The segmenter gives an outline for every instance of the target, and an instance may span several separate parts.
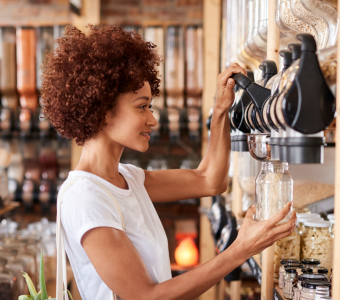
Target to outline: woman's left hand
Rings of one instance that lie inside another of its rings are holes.
[[[232,105],[234,101],[234,96],[235,98],[234,91],[235,81],[231,78],[230,78],[233,74],[237,73],[241,73],[247,76],[246,70],[236,63],[234,63],[220,74],[219,73],[217,84],[216,100],[215,104],[214,109],[220,109],[223,111],[229,110]]]

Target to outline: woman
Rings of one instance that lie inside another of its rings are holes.
[[[197,170],[146,171],[131,165],[125,165],[118,163],[125,147],[144,152],[148,149],[151,130],[157,123],[152,113],[152,97],[159,95],[159,80],[156,68],[160,61],[153,44],[144,42],[139,36],[116,27],[94,27],[89,25],[89,32],[86,36],[74,27],[67,28],[65,37],[58,40],[58,47],[46,59],[42,95],[45,114],[63,137],[75,139],[83,148],[80,160],[75,170],[70,172],[65,184],[76,177],[82,177],[70,186],[61,199],[61,219],[65,234],[66,249],[83,300],[110,299],[112,290],[123,300],[193,299],[205,292],[251,256],[261,251],[279,239],[288,236],[295,228],[295,213],[287,224],[275,226],[292,209],[289,204],[276,216],[266,222],[258,223],[253,222],[254,207],[248,211],[236,241],[225,251],[198,268],[172,279],[171,275],[167,239],[152,202],[165,202],[216,195],[227,190],[227,175],[229,166],[230,142],[228,111],[234,100],[234,80],[229,77],[234,73],[247,73],[238,64],[234,64],[219,75],[209,147]],[[101,188],[100,183],[108,190],[111,196]],[[118,208],[114,203],[112,196],[118,201]],[[120,217],[119,209],[122,213],[123,221]]]

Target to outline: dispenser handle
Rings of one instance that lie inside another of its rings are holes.
[[[235,80],[235,81],[241,88],[245,90],[248,86],[252,83],[250,79],[246,76],[241,73],[236,73],[232,75],[231,78]]]

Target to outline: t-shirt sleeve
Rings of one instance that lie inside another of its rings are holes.
[[[118,209],[109,195],[100,187],[88,179],[80,178],[68,188],[63,197],[61,205],[61,219],[63,227],[67,237],[72,236],[80,245],[82,236],[88,231],[94,228],[101,227],[111,227],[116,229],[123,230]]]
[[[132,175],[139,180],[144,184],[145,180],[145,173],[143,169],[135,166],[131,164],[126,164],[125,167],[128,168],[129,171],[131,175]]]

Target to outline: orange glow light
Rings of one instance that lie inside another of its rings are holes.
[[[183,266],[187,267],[188,266],[192,266],[198,264],[198,257],[199,259],[198,251],[197,247],[192,238],[188,237],[180,242],[178,246],[175,251],[175,258],[176,262],[179,266]]]

